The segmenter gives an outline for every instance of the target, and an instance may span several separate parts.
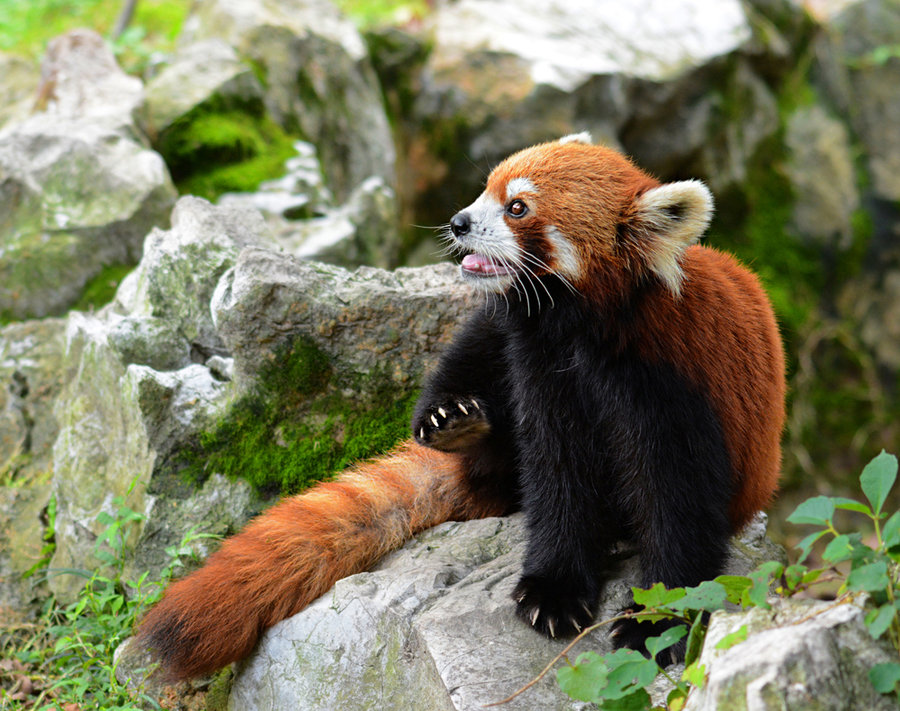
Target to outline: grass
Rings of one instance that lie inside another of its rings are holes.
[[[77,27],[87,27],[95,30],[108,38],[122,5],[121,0],[1,0],[0,5],[0,50],[16,53],[37,59],[41,56],[47,44],[52,38]],[[123,69],[135,73],[142,69],[153,51],[167,51],[173,48],[191,3],[180,0],[140,0],[131,23],[124,34],[113,45]]]

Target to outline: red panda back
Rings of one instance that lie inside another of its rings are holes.
[[[734,529],[738,530],[758,511],[766,507],[776,490],[781,461],[780,439],[785,417],[784,406],[785,386],[783,349],[775,316],[757,277],[728,255],[706,247],[694,246],[686,250],[682,262],[685,278],[682,293],[677,299],[664,289],[658,290],[654,299],[642,312],[637,343],[643,357],[654,362],[669,361],[689,380],[707,394],[722,425],[734,474],[735,493],[729,513]]]

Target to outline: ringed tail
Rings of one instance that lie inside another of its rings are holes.
[[[250,654],[263,630],[295,614],[331,588],[337,580],[365,570],[419,532],[445,521],[479,518],[504,513],[496,504],[480,503],[469,488],[461,459],[456,455],[429,449],[408,441],[383,457],[351,467],[332,482],[321,483],[304,493],[284,500],[254,519],[242,532],[226,540],[201,568],[170,586],[159,603],[146,614],[138,629],[136,643],[150,650],[161,665],[160,674],[165,680],[178,681],[206,675]]]

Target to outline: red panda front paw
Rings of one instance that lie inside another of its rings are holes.
[[[512,595],[517,605],[516,614],[539,632],[550,637],[564,637],[576,635],[591,624],[594,618],[595,596],[587,593],[574,591],[574,586],[544,577],[526,575],[521,578]]]
[[[418,443],[431,448],[449,452],[467,449],[489,434],[490,426],[483,407],[478,400],[470,396],[448,398],[426,408],[413,424],[415,438]]]

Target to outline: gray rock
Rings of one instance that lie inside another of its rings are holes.
[[[796,111],[786,119],[785,146],[788,152],[786,171],[792,185],[795,197],[793,227],[802,240],[833,253],[852,247],[854,237],[852,215],[860,206],[860,196],[856,186],[855,168],[849,133],[844,123],[828,115],[820,105],[814,105]]]
[[[302,261],[287,255],[252,247],[242,250],[236,264],[219,283],[211,305],[216,329],[234,358],[235,379],[244,390],[255,383],[255,376],[276,350],[301,335],[308,338],[327,355],[346,383],[357,382],[376,374],[388,384],[407,391],[414,387],[440,346],[448,342],[452,328],[477,302],[477,297],[459,281],[456,269],[448,264],[389,272],[364,266],[352,272],[339,267]]]
[[[94,543],[103,526],[95,520],[101,511],[114,512],[113,499],[122,495],[130,508],[146,515],[153,511],[157,501],[153,488],[166,488],[152,477],[164,466],[169,456],[217,414],[229,399],[231,386],[203,365],[213,352],[224,350],[209,316],[209,300],[220,275],[233,264],[241,246],[265,236],[262,218],[254,212],[217,208],[198,198],[182,198],[174,210],[171,231],[154,230],[147,238],[144,257],[138,268],[120,285],[115,302],[94,316],[71,312],[67,325],[63,391],[55,406],[61,430],[54,446],[53,489],[58,501],[57,548],[52,565],[57,568],[95,568]],[[164,565],[163,548],[178,541],[196,521],[182,521],[164,535],[155,535],[143,556]],[[52,589],[64,598],[75,593],[82,580],[61,575],[51,580]],[[189,511],[210,493],[193,491],[178,491],[179,503]],[[131,545],[138,541],[142,526],[132,531]]]
[[[850,119],[853,129],[862,144],[872,180],[872,190],[880,200],[900,201],[900,138],[894,128],[900,121],[900,96],[895,88],[900,82],[900,63],[890,58],[900,35],[900,8],[893,2],[882,0],[850,0],[841,4],[826,20],[817,50],[821,84],[840,111]]]
[[[868,671],[874,664],[896,661],[896,653],[885,640],[874,642],[864,625],[865,610],[853,601],[833,602],[776,600],[771,611],[758,608],[736,613],[715,612],[712,618],[700,661],[708,670],[705,684],[689,696],[685,709],[692,711],[711,711],[724,708],[757,711],[789,709],[816,709],[840,711],[892,710],[897,708],[896,700],[878,693],[869,681]],[[749,638],[725,651],[715,647],[724,637],[747,625]]]
[[[408,394],[473,300],[450,265],[390,272],[364,267],[352,273],[338,267],[304,261],[256,245],[272,242],[261,215],[239,207],[216,207],[199,198],[185,197],[176,204],[170,230],[154,229],[146,240],[142,262],[120,285],[113,302],[96,314],[70,313],[66,326],[63,388],[54,408],[60,431],[53,448],[53,492],[58,500],[57,545],[52,567],[93,569],[95,542],[104,527],[96,519],[101,511],[112,513],[116,497],[149,519],[132,531],[129,543],[136,552],[125,570],[158,572],[166,563],[165,547],[178,544],[194,525],[204,532],[227,533],[235,529],[261,504],[245,483],[208,483],[197,492],[178,475],[178,467],[200,433],[226,418],[235,399],[260,385],[259,373],[283,357],[282,346],[308,337],[328,359],[331,395],[337,394],[361,407],[386,390]],[[50,582],[60,599],[72,596],[82,579],[61,575]]]
[[[265,77],[265,100],[268,111],[283,127],[299,127],[302,134],[317,146],[331,188],[339,201],[343,201],[357,185],[374,174],[393,184],[394,170],[393,142],[376,79],[369,62],[363,41],[352,23],[341,15],[328,0],[293,0],[277,3],[266,0],[205,0],[197,4],[185,24],[181,42],[192,42],[208,38],[221,38],[234,47],[241,58],[259,68]]]
[[[228,708],[246,710],[275,708],[332,709],[391,708],[468,711],[505,698],[534,678],[567,644],[542,637],[516,619],[511,594],[520,573],[525,541],[524,518],[517,516],[436,526],[382,561],[373,571],[346,578],[304,611],[267,631],[253,656],[238,668]],[[552,674],[504,707],[511,709],[589,709],[589,705],[573,701],[560,691]],[[629,602],[630,587],[638,577],[637,561],[623,550],[619,574],[607,584],[597,619],[610,618]],[[761,560],[759,551],[766,550],[764,518],[758,520],[745,531],[730,563],[729,573],[745,573]],[[584,650],[613,651],[605,630],[598,630],[573,651],[574,656]]]
[[[61,367],[64,353],[65,322],[57,318],[11,324],[0,329],[0,477],[14,478],[18,475],[48,472],[51,466],[51,449],[58,432],[58,426],[53,413],[53,404],[62,387]]]
[[[158,137],[177,121],[199,107],[215,104],[215,109],[262,104],[263,89],[250,66],[241,62],[233,48],[222,40],[214,38],[182,46],[146,85],[140,115],[142,126],[151,137]]]
[[[767,62],[790,67],[785,40],[773,27],[763,42],[746,7],[736,0],[711,4],[697,0],[645,0],[636,3],[596,2],[482,2],[466,0],[441,4],[429,23],[434,46],[414,90],[411,122],[421,133],[411,138],[409,170],[420,192],[419,211],[428,222],[445,221],[454,200],[463,204],[479,191],[482,171],[520,147],[586,129],[600,142],[625,149],[644,167],[662,177],[688,173],[708,179],[714,191],[729,187],[746,178],[746,162],[762,140],[776,133],[779,124],[776,99],[757,67]],[[441,213],[427,210],[431,202],[441,204]]]
[[[34,105],[36,91],[40,82],[40,70],[36,63],[26,58],[0,51],[0,127],[8,121],[22,119],[30,113]]]
[[[7,123],[0,132],[0,316],[17,319],[62,313],[77,300],[87,282],[107,266],[134,263],[139,259],[142,239],[153,225],[166,223],[176,193],[162,159],[146,147],[131,118],[142,94],[140,82],[122,73],[100,36],[87,31],[76,31],[53,41],[45,59],[39,104],[44,110],[20,121]]]

